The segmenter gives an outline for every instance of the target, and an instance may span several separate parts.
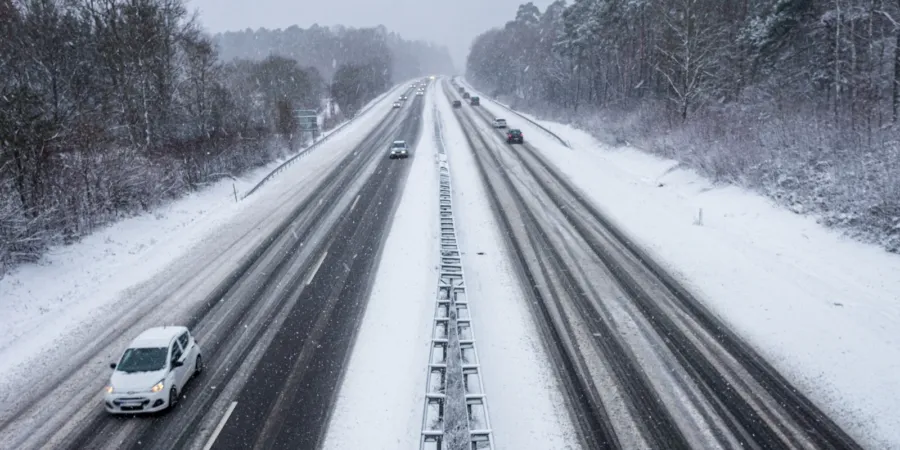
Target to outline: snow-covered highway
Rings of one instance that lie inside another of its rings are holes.
[[[511,254],[515,255],[523,284],[533,286],[530,300],[545,340],[570,399],[573,414],[586,448],[853,448],[856,444],[682,287],[609,222],[529,144],[509,146],[490,126],[492,116],[480,108],[457,109],[494,205],[507,234]],[[444,91],[455,100],[459,95],[447,85]]]
[[[207,238],[100,305],[85,305],[79,317],[103,316],[37,339],[9,339],[3,350],[19,363],[0,366],[7,381],[0,385],[0,448],[216,448],[431,449],[422,437],[427,392],[438,400],[451,391],[431,392],[432,346],[437,340],[442,232],[438,194],[440,167],[452,167],[452,201],[459,262],[465,270],[466,323],[477,332],[477,394],[462,399],[486,407],[433,427],[451,433],[447,425],[490,423],[491,443],[478,448],[512,449],[677,448],[890,448],[900,445],[900,438],[889,431],[897,419],[878,413],[900,390],[887,383],[841,395],[820,395],[809,385],[818,376],[831,387],[847,382],[846,367],[792,366],[785,359],[849,353],[873,370],[873,380],[884,380],[896,366],[897,352],[878,330],[895,323],[895,312],[884,299],[900,293],[898,282],[841,279],[839,271],[864,276],[840,265],[871,254],[842,247],[848,261],[833,260],[835,303],[851,305],[846,297],[871,295],[873,332],[839,348],[817,329],[797,320],[797,328],[819,337],[820,347],[773,347],[759,335],[778,335],[747,310],[771,307],[786,325],[784,301],[739,306],[709,295],[715,283],[732,287],[731,280],[702,278],[688,262],[678,267],[664,250],[681,244],[648,239],[647,225],[632,226],[608,197],[628,197],[630,184],[648,199],[662,191],[639,187],[642,174],[625,174],[617,190],[602,191],[590,182],[602,172],[577,148],[585,143],[571,130],[555,130],[572,149],[483,97],[481,107],[468,105],[457,92],[458,85],[478,94],[460,79],[439,78],[419,97],[404,85],[377,102],[354,123],[261,188]],[[100,395],[108,364],[142,328],[169,323],[189,325],[204,349],[205,373],[188,387],[175,411],[150,417],[110,417],[102,411]],[[773,245],[744,222],[746,233],[760,241],[752,259],[717,260],[718,270],[744,271],[744,284],[766,283],[789,292],[822,293],[786,266],[780,274],[752,272],[746,267],[783,256],[765,254],[764,245]],[[525,132],[525,143],[510,145],[490,123],[498,115]],[[13,385],[28,380],[28,366],[57,369],[19,395]],[[828,317],[836,333],[855,333],[862,316]],[[688,223],[696,235],[670,233],[669,239],[701,244],[716,233]],[[388,144],[405,138],[413,152],[409,160],[388,160]],[[878,254],[882,274],[900,267],[896,257]],[[797,303],[796,316],[820,317],[809,303]],[[862,401],[880,389],[884,401],[869,410]],[[665,228],[668,210],[648,200]],[[877,349],[886,359],[867,358],[862,345]],[[410,96],[400,109],[390,105],[402,91]],[[17,346],[41,349],[26,356],[15,353]],[[739,245],[706,250],[737,253]],[[659,203],[679,204],[676,195]],[[853,358],[835,355],[844,365]]]

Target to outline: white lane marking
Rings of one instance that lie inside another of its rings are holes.
[[[230,404],[230,405],[211,436],[207,443],[203,448],[203,450],[210,450],[218,436],[224,428],[226,423],[238,403],[235,401]]]
[[[304,284],[308,286],[312,281],[323,262],[328,253],[327,251],[323,253],[323,254],[319,259],[314,268],[308,276]]]
[[[353,211],[353,210],[355,207],[360,198],[361,193],[360,195],[357,195],[354,201],[351,206],[349,211]]]

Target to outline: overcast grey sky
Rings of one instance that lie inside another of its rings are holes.
[[[324,26],[337,24],[356,27],[373,26],[381,24],[409,39],[423,39],[445,45],[449,48],[458,70],[462,70],[469,46],[474,37],[494,26],[500,26],[513,18],[518,5],[529,0],[287,0],[188,0],[189,9],[200,9],[202,23],[207,30],[214,32],[264,27],[269,28],[285,28],[295,24],[304,28],[316,23]],[[542,10],[553,0],[532,0]]]

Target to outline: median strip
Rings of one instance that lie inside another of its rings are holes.
[[[461,255],[456,234],[452,203],[452,190],[450,173],[440,127],[439,113],[435,107],[435,139],[439,154],[439,174],[440,272],[435,309],[423,419],[422,436],[420,443],[420,450],[456,449],[493,450],[493,439],[489,421],[487,401],[481,381],[474,331],[471,320]]]

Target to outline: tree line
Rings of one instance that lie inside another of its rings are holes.
[[[522,105],[576,121],[611,141],[633,143],[684,162],[719,181],[734,182],[763,191],[797,210],[821,213],[826,223],[850,227],[896,251],[900,246],[900,166],[897,133],[900,116],[900,0],[576,0],[570,4],[557,0],[542,11],[530,2],[519,7],[513,21],[476,37],[467,60],[468,80],[491,93]]]
[[[216,181],[262,165],[280,156],[290,144],[296,145],[297,126],[292,113],[294,109],[321,109],[333,86],[319,68],[289,55],[268,55],[252,60],[222,61],[213,39],[202,32],[197,16],[189,14],[184,0],[0,0],[0,267],[0,275],[18,263],[37,260],[49,245],[71,242],[107,223],[148,209]],[[383,69],[390,62],[390,54],[367,55],[368,43],[344,41],[345,51],[369,56],[360,61]],[[364,93],[369,99],[389,85],[382,80]]]
[[[352,114],[391,84],[430,74],[454,72],[451,58],[447,49],[427,42],[406,40],[382,26],[371,28],[353,28],[340,26],[324,27],[314,25],[307,29],[294,26],[283,29],[268,29],[264,28],[221,33],[213,36],[225,60],[234,59],[259,60],[273,54],[283,55],[297,60],[305,66],[313,67],[326,78],[332,80],[331,91],[332,97],[346,113]]]
[[[422,41],[407,40],[381,26],[363,29],[339,26],[325,27],[314,25],[306,29],[294,26],[283,29],[250,29],[221,33],[214,36],[215,41],[221,49],[223,60],[238,59],[260,60],[271,54],[278,54],[298,60],[302,65],[314,67],[326,78],[330,79],[340,67],[346,65],[357,66],[375,56],[381,59],[389,55],[389,81],[398,82],[424,75],[455,72],[447,48]]]

